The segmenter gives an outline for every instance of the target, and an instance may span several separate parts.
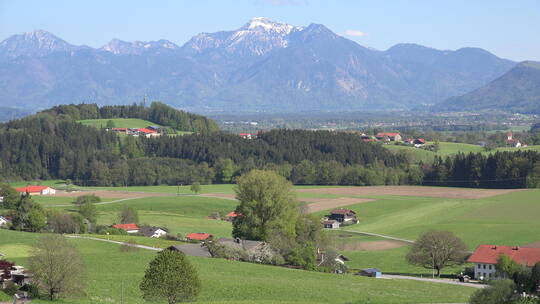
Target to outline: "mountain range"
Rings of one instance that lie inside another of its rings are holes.
[[[464,48],[453,51],[435,49],[415,44],[398,44],[385,51],[364,47],[333,32],[323,25],[316,24],[300,27],[272,21],[265,18],[254,18],[237,30],[198,34],[181,46],[167,40],[126,42],[116,39],[99,48],[72,45],[48,32],[40,30],[9,37],[0,43],[0,106],[6,106],[39,109],[66,103],[128,104],[142,100],[143,96],[188,110],[234,112],[262,111],[287,112],[363,110],[403,110],[441,103],[449,98],[462,95],[487,85],[512,69],[516,64],[478,48]]]
[[[540,62],[526,61],[520,63],[499,78],[482,87],[461,96],[453,97],[442,103],[437,106],[438,110],[449,111],[459,111],[463,109],[478,111],[495,110],[518,113],[531,113],[540,114]]]

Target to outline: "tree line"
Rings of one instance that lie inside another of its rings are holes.
[[[499,152],[492,154],[486,155],[479,153],[472,153],[466,154],[460,153],[445,158],[437,157],[432,165],[424,166],[424,174],[423,185],[481,188],[535,188],[540,187],[540,153],[533,151],[516,151],[514,152]]]

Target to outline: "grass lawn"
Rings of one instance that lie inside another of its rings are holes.
[[[465,302],[474,290],[467,287],[403,280],[381,280],[350,275],[338,275],[297,270],[278,267],[214,259],[189,257],[199,273],[203,289],[196,303],[252,303],[256,304],[271,303],[424,303],[448,303]],[[154,252],[142,250],[127,253],[119,252],[119,245],[88,240],[75,239],[70,241],[80,250],[87,269],[87,297],[81,298],[59,300],[54,303],[91,304],[119,303],[123,293],[125,303],[144,304],[138,286],[149,261],[155,256]],[[0,238],[3,242],[0,246],[0,251],[5,252],[8,258],[20,264],[25,265],[29,247],[39,235],[28,233],[0,230]],[[348,296],[336,298],[336,290]],[[41,299],[32,303],[51,303]]]
[[[122,191],[147,192],[159,193],[188,194],[194,194],[190,189],[191,185],[179,186],[175,186],[161,185],[159,186],[138,186],[116,187],[86,187],[83,189],[92,190],[99,190]],[[234,193],[233,184],[212,184],[208,185],[201,185],[201,194],[208,193]]]
[[[414,197],[382,197],[377,201],[354,205],[348,207],[358,212],[360,224],[347,227],[348,230],[372,232],[410,239],[414,239],[424,231],[433,230],[445,230],[452,231],[466,242],[472,251],[478,244],[523,245],[540,240],[538,233],[540,226],[537,215],[540,214],[540,190],[529,190],[518,192],[510,193],[489,198],[473,200]]]
[[[432,163],[436,154],[430,151],[409,146],[393,145],[388,145],[382,145],[386,148],[395,153],[402,153],[406,155],[408,159],[414,163],[418,163],[421,161],[424,163]]]
[[[114,119],[97,119],[79,120],[78,122],[84,125],[99,128],[106,128],[107,122],[110,120],[114,122],[116,128],[142,128],[150,126],[161,126],[155,123],[145,120],[141,119],[129,118],[116,118]]]

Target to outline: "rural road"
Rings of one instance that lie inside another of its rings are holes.
[[[113,243],[121,245],[125,245],[142,249],[150,250],[155,251],[160,251],[163,249],[149,246],[135,244],[131,244],[123,242],[98,238],[91,237],[87,237],[76,235],[65,235],[65,237],[71,238],[75,238],[92,240],[106,242]]]
[[[359,234],[365,235],[379,237],[384,238],[392,240],[399,241],[412,244],[414,243],[414,241],[390,236],[379,234],[367,232],[358,231],[348,230],[337,230],[340,231]]]
[[[143,197],[135,197],[133,198],[127,198],[115,200],[114,201],[102,202],[95,203],[92,205],[104,205],[109,204],[116,203],[129,200],[138,199]],[[63,204],[61,205],[51,205],[47,207],[68,207],[77,206],[74,204]]]
[[[386,275],[384,274],[380,277],[383,279],[403,279],[421,281],[437,283],[441,283],[453,285],[464,286],[476,288],[480,289],[485,288],[489,285],[470,283],[462,283],[457,281],[440,279],[425,278],[408,276],[396,275]]]

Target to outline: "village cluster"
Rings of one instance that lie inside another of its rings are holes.
[[[160,131],[160,127],[156,126],[149,126],[145,128],[111,128],[106,130],[114,132],[124,134],[137,137],[139,136],[150,137],[154,137],[159,136],[161,135]]]

